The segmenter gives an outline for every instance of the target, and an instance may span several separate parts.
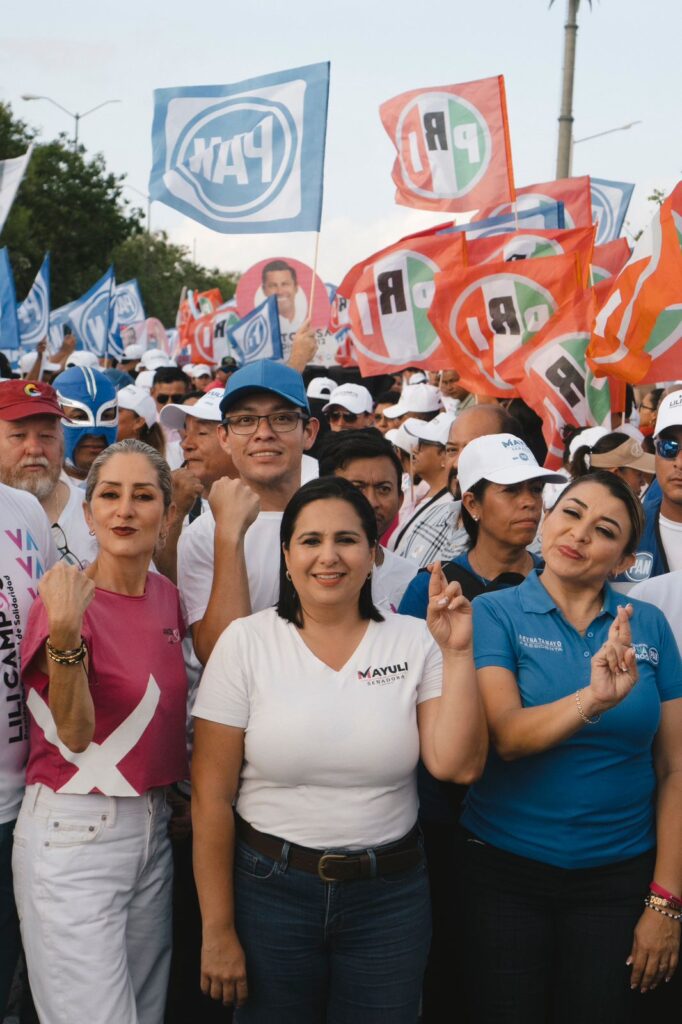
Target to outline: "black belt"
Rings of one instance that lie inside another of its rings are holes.
[[[237,836],[259,853],[274,860],[281,860],[286,845],[288,845],[287,863],[291,868],[318,875],[323,882],[351,881],[386,875],[407,870],[419,864],[422,859],[422,852],[419,842],[419,833],[416,825],[409,833],[396,842],[373,848],[372,855],[366,850],[346,854],[327,852],[294,844],[289,844],[281,838],[260,832],[235,813]]]

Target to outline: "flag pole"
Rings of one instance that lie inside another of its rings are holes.
[[[320,232],[318,229],[315,238],[315,242],[314,257],[312,271],[312,278],[309,302],[308,316],[312,319],[316,284],[317,270],[319,252]]]

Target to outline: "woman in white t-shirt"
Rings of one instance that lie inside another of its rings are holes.
[[[61,561],[40,579],[39,597],[31,609],[21,651],[30,729],[26,792],[16,826],[13,861],[16,900],[32,992],[40,1020],[52,1024],[109,1024],[113,1021],[162,1024],[170,959],[171,891],[172,868],[164,787],[186,777],[185,716],[187,685],[181,642],[184,631],[177,588],[165,578],[148,570],[155,547],[167,531],[172,510],[170,468],[156,451],[138,440],[126,440],[108,447],[91,466],[85,492],[85,517],[98,542],[97,558],[82,572]]]
[[[482,772],[488,743],[471,658],[471,610],[457,583],[448,585],[439,570],[433,573],[427,622],[391,614],[385,620],[371,602],[371,577],[377,542],[376,518],[364,496],[344,478],[324,478],[301,487],[286,507],[281,526],[282,553],[279,605],[232,623],[220,638],[205,669],[194,710],[196,719],[193,770],[194,864],[203,918],[202,989],[214,998],[238,1004],[237,1019],[248,1024],[353,1020],[355,1024],[414,1024],[430,936],[428,885],[417,829],[416,765],[420,755],[437,778],[469,782]]]

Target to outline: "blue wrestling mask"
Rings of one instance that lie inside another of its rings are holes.
[[[74,453],[81,440],[86,436],[104,437],[107,446],[115,442],[118,428],[118,407],[115,387],[101,371],[87,367],[75,366],[64,371],[56,377],[53,383],[61,404],[68,413],[73,412],[76,418],[72,419],[65,416],[62,420],[65,439],[65,461],[74,467]]]

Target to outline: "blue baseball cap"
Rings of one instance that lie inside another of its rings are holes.
[[[308,412],[310,412],[304,382],[300,373],[289,366],[269,360],[259,360],[247,364],[231,374],[220,407],[220,412],[224,416],[235,403],[248,394],[256,392],[267,392],[277,395]]]

